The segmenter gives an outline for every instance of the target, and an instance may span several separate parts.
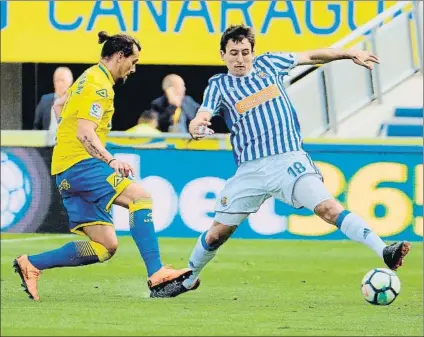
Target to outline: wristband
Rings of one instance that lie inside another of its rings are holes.
[[[110,163],[113,161],[117,159],[115,158],[113,158],[108,162],[108,166],[110,166]]]

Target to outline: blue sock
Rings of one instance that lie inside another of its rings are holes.
[[[147,271],[149,277],[160,269],[162,266],[159,250],[159,246],[152,219],[152,203],[151,199],[139,199],[129,204],[130,216],[130,228],[131,234],[135,242],[144,261]]]
[[[69,267],[92,264],[98,262],[103,262],[111,257],[106,248],[98,243],[91,241],[76,241],[74,242],[70,242],[59,248],[39,254],[28,256],[29,261],[37,268],[41,270],[57,267],[63,267],[67,266]]]

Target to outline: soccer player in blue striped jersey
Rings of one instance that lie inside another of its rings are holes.
[[[378,58],[370,52],[361,50],[324,49],[295,53],[267,53],[254,57],[255,38],[251,28],[241,25],[230,27],[223,33],[220,44],[221,59],[227,64],[228,73],[215,75],[209,80],[209,84],[204,93],[204,100],[195,119],[190,124],[189,130],[193,138],[200,139],[214,132],[209,128],[211,117],[216,114],[222,114],[231,133],[231,141],[234,157],[238,167],[234,176],[227,181],[215,207],[216,214],[213,224],[209,230],[201,234],[189,260],[189,267],[193,270],[193,274],[183,282],[182,292],[195,289],[199,286],[198,276],[203,267],[214,257],[219,247],[225,242],[248,215],[257,211],[264,201],[270,197],[274,197],[296,208],[306,207],[325,221],[336,226],[350,239],[364,244],[376,252],[392,270],[397,270],[411,246],[408,242],[398,242],[388,246],[381,239],[365,222],[361,217],[344,209],[342,205],[327,191],[320,172],[316,167],[310,157],[303,149],[299,123],[295,110],[283,86],[283,79],[294,66],[320,64],[343,59],[350,59],[358,65],[371,70],[374,63],[379,63]]]

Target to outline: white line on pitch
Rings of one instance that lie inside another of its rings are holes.
[[[65,234],[63,235],[56,235],[37,237],[33,237],[17,238],[13,238],[1,239],[1,243],[10,243],[14,242],[33,241],[45,240],[58,239],[69,239],[76,236],[72,235],[69,235]]]

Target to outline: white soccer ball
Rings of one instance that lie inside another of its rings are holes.
[[[1,228],[3,229],[12,225],[19,221],[22,216],[25,212],[31,200],[30,196],[31,194],[31,185],[28,177],[15,161],[8,156],[8,154],[2,151],[1,154]]]
[[[364,297],[366,301],[374,305],[388,305],[392,303],[397,297],[400,293],[401,285],[400,281],[396,273],[391,270],[384,268],[376,268],[369,271],[364,277],[361,283],[361,290]]]

